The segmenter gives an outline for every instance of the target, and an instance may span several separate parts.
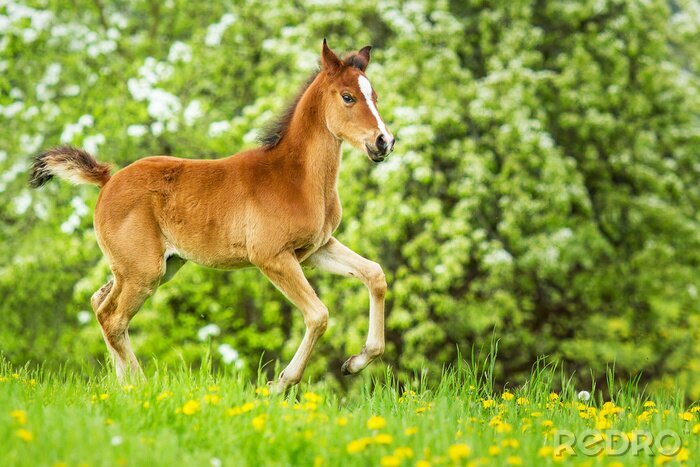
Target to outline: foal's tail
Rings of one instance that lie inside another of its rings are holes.
[[[65,145],[50,149],[35,157],[32,165],[29,183],[33,188],[37,188],[49,182],[55,175],[68,180],[76,184],[88,183],[95,184],[102,188],[110,178],[111,167],[107,164],[100,163],[85,150]]]

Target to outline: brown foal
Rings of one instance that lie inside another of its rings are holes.
[[[360,279],[367,286],[370,296],[370,321],[367,342],[360,353],[349,358],[341,368],[346,375],[359,372],[384,352],[384,300],[387,286],[381,266],[353,252],[332,236],[342,219],[337,184],[343,140],[365,151],[370,159],[379,163],[393,150],[394,139],[377,112],[376,95],[364,73],[370,59],[370,46],[339,60],[323,41],[321,68],[279,121],[269,130],[260,147],[217,160],[193,160],[162,156],[143,158],[111,175],[109,166],[99,163],[85,151],[67,146],[51,149],[36,157],[32,171],[31,186],[39,187],[56,175],[78,183],[92,183],[101,187],[94,215],[95,234],[114,276],[92,296],[91,301],[120,380],[129,375],[143,375],[130,344],[127,326],[147,298],[188,260],[213,268],[232,269],[256,265],[302,313],[307,329],[298,350],[273,387],[279,392],[300,381],[315,343],[327,327],[328,311],[303,274],[302,265]]]

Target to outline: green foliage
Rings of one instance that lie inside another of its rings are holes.
[[[36,193],[25,188],[29,156],[40,148],[65,142],[81,145],[120,168],[143,156],[164,153],[185,157],[220,157],[254,145],[257,130],[278,111],[315,67],[322,37],[336,50],[353,50],[371,42],[375,47],[368,73],[380,97],[380,111],[399,141],[393,156],[375,167],[354,149],[346,149],[340,183],[345,217],[337,235],[348,246],[383,265],[389,281],[386,362],[407,374],[425,367],[434,378],[458,351],[485,344],[496,329],[502,357],[494,369],[498,382],[520,382],[537,356],[546,353],[584,377],[604,378],[606,365],[614,361],[618,371],[667,385],[679,384],[694,398],[700,397],[700,214],[700,78],[700,11],[693,1],[530,1],[320,2],[247,2],[240,4],[182,2],[76,2],[40,1],[30,10],[13,1],[0,6],[0,23],[7,32],[0,40],[0,259],[0,349],[15,363],[30,361],[79,366],[102,360],[104,348],[95,322],[82,326],[75,317],[109,275],[91,231],[91,212],[98,190],[55,183]],[[272,359],[289,360],[302,334],[303,320],[256,271],[218,272],[189,264],[151,299],[133,322],[131,337],[139,356],[198,363],[207,345],[237,348],[248,369]],[[307,376],[338,374],[341,362],[361,347],[367,330],[367,293],[358,282],[309,273],[331,314],[330,327],[318,346]],[[209,344],[198,341],[197,330],[213,322],[222,330]]]

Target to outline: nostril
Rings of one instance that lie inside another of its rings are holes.
[[[376,141],[376,145],[377,149],[383,152],[387,149],[387,142],[383,135],[379,135]]]

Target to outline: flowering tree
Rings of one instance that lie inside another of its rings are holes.
[[[84,325],[89,295],[103,283],[108,270],[91,232],[91,213],[97,190],[56,184],[31,194],[24,183],[30,155],[42,147],[63,143],[79,145],[120,167],[149,154],[170,154],[183,157],[220,157],[254,145],[258,130],[280,110],[314,68],[323,36],[338,50],[375,45],[368,73],[380,97],[381,112],[398,136],[396,153],[382,165],[372,166],[356,150],[346,149],[340,183],[345,216],[338,237],[352,248],[383,263],[389,279],[386,362],[408,373],[422,367],[434,372],[473,346],[486,345],[493,333],[500,338],[499,378],[516,383],[538,355],[547,354],[582,373],[601,377],[607,363],[662,383],[677,377],[695,398],[700,396],[700,322],[698,297],[700,252],[700,123],[699,68],[700,10],[696,2],[634,1],[526,2],[373,2],[362,4],[251,2],[233,8],[215,1],[206,8],[180,0],[157,4],[137,1],[118,8],[79,0],[60,10],[40,10],[12,1],[0,5],[0,144],[0,241],[1,350],[14,361],[84,362],[86,357],[102,358],[103,347],[96,324]],[[198,333],[212,343],[216,362],[244,362],[254,370],[259,359],[289,358],[304,325],[300,317],[256,271],[219,272],[188,265],[146,305],[133,324],[132,339],[140,353],[168,361],[196,361],[204,355]],[[345,356],[361,346],[367,323],[367,293],[353,282],[312,272],[310,276],[331,311],[330,327],[320,343],[309,374],[338,371]]]

